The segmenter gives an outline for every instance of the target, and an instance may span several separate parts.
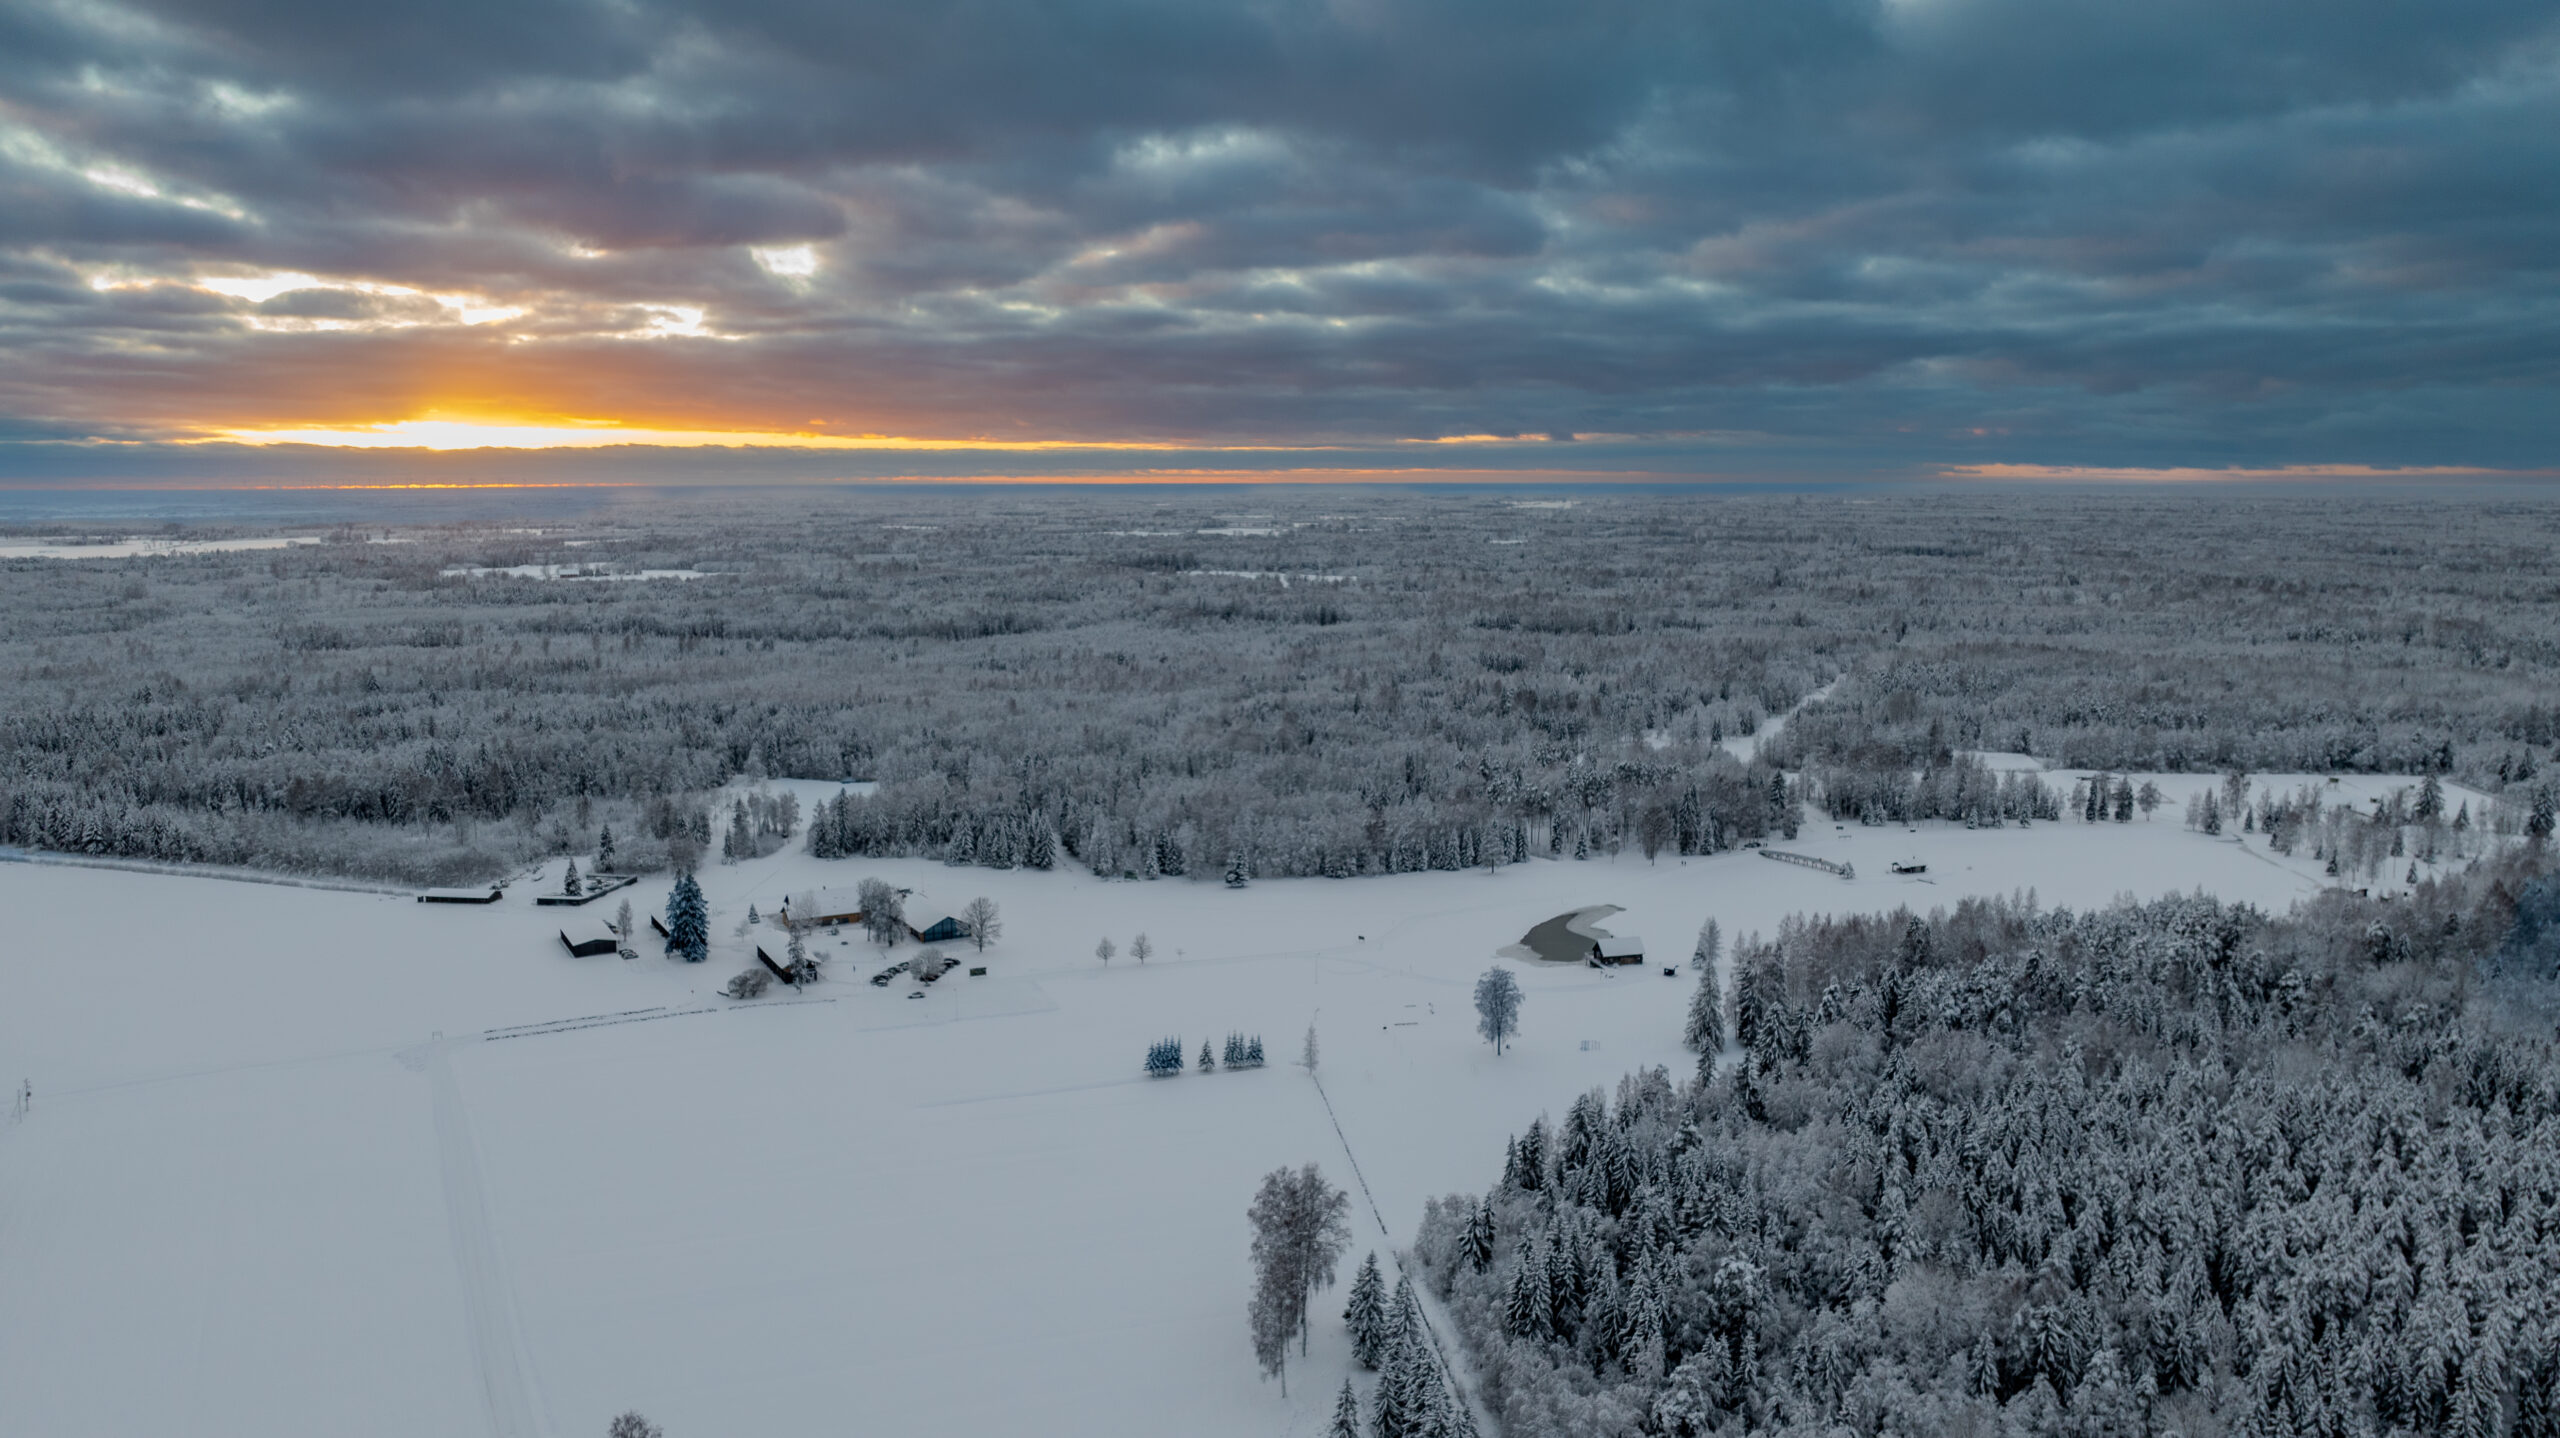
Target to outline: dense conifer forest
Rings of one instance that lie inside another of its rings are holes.
[[[2282,919],[2197,896],[2074,914],[2017,902],[1969,902],[1949,912],[1803,921],[1735,949],[1727,1048],[1709,1043],[1697,1076],[1640,1071],[1515,1137],[1487,1193],[1433,1203],[1417,1248],[1457,1317],[1506,1432],[1549,1434],[2551,1434],[2560,1431],[2560,1067],[2551,1024],[2560,987],[2560,879],[2537,877],[2539,850],[2385,904],[2337,891]]]
[[[2009,750],[2107,768],[2443,772],[2531,802],[2560,740],[2554,510],[2493,500],[2342,506],[2280,496],[1594,496],[1571,502],[1433,493],[1043,495],[973,490],[671,500],[541,532],[473,526],[335,530],[294,548],[108,560],[0,558],[0,845],[428,880],[484,877],[617,831],[625,865],[658,865],[710,842],[705,791],[750,776],[876,781],[814,815],[806,839],[822,853],[926,853],[974,863],[1062,863],[1137,875],[1346,874],[1635,849],[1702,853],[1781,827],[1796,798],[1859,794],[1858,813],[1919,813],[1886,793],[1957,793],[1964,750]],[[1755,762],[1725,747],[1837,679]],[[2033,812],[2015,788],[1962,812]]]

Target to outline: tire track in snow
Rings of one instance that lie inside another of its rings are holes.
[[[464,1102],[449,1061],[454,1041],[439,1040],[401,1055],[403,1063],[425,1070],[430,1083],[439,1161],[473,1357],[479,1373],[492,1438],[545,1438],[547,1427],[539,1417],[529,1357],[487,1209],[478,1156]]]

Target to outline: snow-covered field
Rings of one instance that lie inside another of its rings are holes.
[[[1856,864],[1855,882],[1741,853],[1704,860],[1536,862],[1500,871],[1220,885],[779,855],[704,871],[717,940],[711,964],[568,957],[553,935],[566,917],[607,919],[619,895],[580,911],[534,907],[558,866],[488,908],[419,905],[401,898],[55,865],[0,863],[0,1086],[35,1085],[27,1117],[0,1123],[0,1433],[38,1435],[599,1435],[611,1413],[637,1406],[675,1437],[1120,1433],[1138,1418],[1175,1433],[1315,1434],[1347,1365],[1336,1292],[1319,1301],[1314,1353],[1281,1389],[1258,1378],[1245,1332],[1247,1202],[1261,1173],[1310,1160],[1353,1189],[1359,1253],[1408,1240],[1426,1195],[1480,1188],[1497,1173],[1504,1136],[1639,1064],[1691,1065],[1676,1039],[1692,980],[1664,977],[1711,914],[1735,937],[1797,912],[1875,910],[2032,889],[2048,907],[2198,888],[2281,908],[2323,883],[2310,861],[2184,831],[2175,817],[2203,776],[2163,776],[2173,802],[2150,822],[1987,831],[1807,828],[1788,849]],[[749,906],[869,875],[1004,911],[985,977],[869,985],[888,957],[849,932],[812,993],[732,1004],[715,991],[774,930],[740,927]],[[1499,1058],[1473,1033],[1472,980],[1531,925],[1566,908],[1620,904],[1608,928],[1648,939],[1655,962],[1615,972],[1516,964],[1527,996],[1517,1045]],[[1191,1052],[1234,1028],[1263,1036],[1270,1067],[1149,1081],[1138,1070],[1147,1043],[1177,1033]],[[1311,1020],[1320,1031],[1322,1092],[1294,1062]],[[2349,779],[2330,792],[2360,801],[2391,783]],[[1124,956],[1140,930],[1158,950],[1143,968]],[[666,885],[625,891],[646,914]]]
[[[317,537],[258,537],[215,540],[183,540],[138,536],[111,542],[88,542],[54,539],[0,540],[0,558],[101,559],[267,550],[321,543]]]

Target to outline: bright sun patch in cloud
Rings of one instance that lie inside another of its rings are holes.
[[[752,247],[749,252],[759,266],[774,276],[787,279],[804,280],[814,276],[819,264],[814,246],[806,244],[784,247]]]

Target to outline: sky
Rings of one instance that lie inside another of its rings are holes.
[[[864,478],[1469,479],[2560,477],[2560,4],[2406,0],[953,0],[457,0],[397,7],[314,0],[0,0],[0,485],[405,484]]]

